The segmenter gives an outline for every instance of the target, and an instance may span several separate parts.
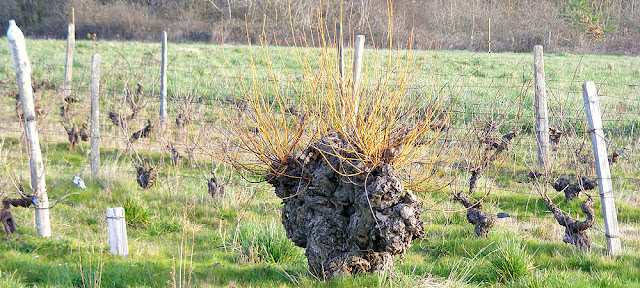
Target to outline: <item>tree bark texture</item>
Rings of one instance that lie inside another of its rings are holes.
[[[289,238],[299,247],[305,248],[310,270],[314,275],[324,279],[353,273],[392,269],[394,263],[394,255],[403,255],[411,245],[411,241],[423,235],[423,222],[420,217],[422,208],[416,196],[410,190],[405,190],[400,178],[391,165],[380,163],[374,167],[367,167],[347,151],[352,151],[349,142],[334,134],[330,134],[308,148],[298,157],[290,157],[283,163],[273,163],[272,172],[266,175],[266,180],[275,187],[275,194],[283,199],[282,222]]]

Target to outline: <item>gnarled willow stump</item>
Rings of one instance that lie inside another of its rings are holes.
[[[359,272],[370,272],[376,270],[388,270],[394,266],[393,255],[403,255],[410,246],[411,241],[423,235],[423,223],[420,217],[422,208],[415,195],[411,192],[405,190],[400,178],[390,164],[380,163],[374,167],[367,167],[345,151],[352,151],[349,143],[336,135],[332,134],[312,145],[296,158],[290,157],[283,163],[273,164],[274,171],[279,172],[266,175],[266,180],[275,187],[275,193],[283,200],[282,221],[288,237],[298,246],[306,249],[306,254],[310,271],[318,277],[327,278]]]

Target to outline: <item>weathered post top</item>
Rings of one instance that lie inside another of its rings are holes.
[[[31,74],[31,65],[26,52],[26,45],[23,33],[20,28],[16,25],[15,20],[9,20],[9,27],[7,31],[7,37],[9,44],[10,51],[14,60],[13,62],[16,73],[27,74]]]

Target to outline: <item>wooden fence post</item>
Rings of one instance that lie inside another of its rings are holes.
[[[548,32],[547,35],[547,47],[549,47],[550,49],[551,45],[551,32],[550,30],[546,31]]]
[[[65,73],[63,85],[63,94],[65,98],[71,95],[71,90],[72,75],[73,59],[73,55],[75,43],[75,28],[74,24],[68,24],[67,46],[67,50],[65,66]]]
[[[596,163],[596,169],[598,180],[598,184],[604,220],[608,251],[610,255],[618,255],[621,251],[621,241],[620,243],[617,215],[614,199],[613,191],[606,146],[606,141],[604,137],[601,115],[600,106],[595,85],[592,81],[583,83],[583,96],[586,114],[589,123],[593,149]]]
[[[128,258],[128,245],[126,228],[125,213],[123,207],[118,207],[116,208],[107,208],[106,215],[108,235],[109,245],[109,250],[111,254],[124,256]]]
[[[100,148],[99,141],[100,143],[99,120],[99,103],[100,69],[100,54],[94,54],[92,58],[91,83],[91,107],[90,148],[90,156],[91,176],[96,178],[99,174],[100,166]]]
[[[165,127],[164,127],[167,115],[167,32],[163,30],[162,35],[162,56],[161,79],[161,84],[160,107],[160,131],[163,131]]]
[[[347,100],[346,98],[345,100],[344,87],[345,78],[344,71],[343,43],[342,24],[341,22],[337,22],[336,25],[336,43],[338,55],[338,66],[339,74],[340,104],[340,116],[341,122],[345,120]]]
[[[491,17],[489,17],[488,20],[488,54],[490,60],[491,58],[491,25]]]
[[[546,90],[543,53],[543,46],[537,44],[534,48],[534,67],[535,89],[536,129],[536,133],[538,145],[538,162],[540,171],[546,175],[550,167],[549,164],[549,132],[547,107]]]
[[[364,50],[365,36],[363,35],[357,35],[355,39],[353,66],[353,82],[352,101],[353,117],[354,125],[356,124],[355,122],[356,116],[358,112],[359,99],[358,95],[361,77],[362,66]]]
[[[344,82],[344,68],[343,47],[343,36],[342,23],[338,21],[337,26],[337,38],[338,60],[338,65],[340,77],[340,84],[342,88],[342,86]]]
[[[24,36],[20,28],[16,25],[14,20],[11,20],[9,28],[7,32],[7,38],[12,56],[21,102],[23,115],[23,124],[25,131],[25,135],[30,162],[31,182],[32,190],[39,202],[35,210],[35,220],[37,233],[42,237],[47,237],[51,236],[51,232],[49,214],[49,203],[46,188],[44,169],[39,141],[39,137],[33,99],[33,94],[31,82],[31,65],[28,58]]]

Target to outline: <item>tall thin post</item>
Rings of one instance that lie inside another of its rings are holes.
[[[108,208],[106,212],[107,228],[108,232],[109,248],[110,253],[123,256],[128,258],[128,244],[126,226],[125,215],[125,211],[121,206],[116,208]]]
[[[337,37],[336,41],[338,56],[339,82],[340,94],[340,112],[341,120],[344,121],[346,113],[346,107],[347,99],[344,99],[344,82],[345,78],[344,71],[343,43],[342,24],[339,20],[336,24]]]
[[[491,17],[489,17],[488,20],[488,50],[489,58],[491,58]]]
[[[534,67],[535,89],[536,128],[536,133],[538,145],[538,158],[539,170],[546,174],[549,168],[549,132],[547,104],[543,52],[543,46],[537,44],[534,48]]]
[[[365,36],[363,35],[357,35],[355,39],[353,66],[353,84],[352,97],[353,117],[354,125],[358,110],[359,96],[358,96],[361,77],[362,66],[364,50]]]
[[[551,31],[549,30],[547,34],[547,47],[551,48]]]
[[[99,122],[99,102],[100,68],[100,54],[94,54],[92,58],[91,83],[91,108],[90,147],[91,151],[90,156],[91,176],[96,178],[99,174],[100,166],[100,148],[99,141],[100,143]]]
[[[167,115],[167,32],[163,30],[162,37],[162,56],[161,79],[160,112],[160,130],[163,131]]]
[[[75,28],[74,24],[68,24],[67,46],[67,50],[65,66],[65,73],[63,85],[63,94],[65,98],[71,95],[71,90],[72,73],[73,61],[73,55],[75,43]]]
[[[338,36],[337,42],[338,56],[338,60],[340,79],[341,86],[344,82],[344,68],[343,47],[343,36],[342,23],[338,21],[337,25],[338,29],[337,38]]]
[[[593,149],[596,163],[596,169],[598,180],[598,184],[604,220],[608,251],[610,255],[618,255],[621,251],[621,247],[616,210],[615,205],[610,171],[605,140],[603,130],[600,106],[595,85],[592,81],[583,83],[583,97],[587,118],[589,123]]]
[[[51,236],[49,216],[49,203],[46,188],[44,169],[39,141],[39,137],[34,106],[31,79],[31,65],[28,58],[24,36],[20,28],[16,25],[14,20],[10,20],[10,25],[7,32],[7,38],[12,56],[22,108],[23,116],[23,124],[25,131],[26,144],[30,162],[31,182],[32,190],[39,202],[35,210],[35,220],[37,233],[42,237],[47,237]]]

